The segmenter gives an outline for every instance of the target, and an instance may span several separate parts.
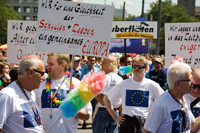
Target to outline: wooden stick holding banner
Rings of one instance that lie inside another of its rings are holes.
[[[71,72],[70,85],[70,92],[72,88],[72,83],[73,71],[74,59],[74,54],[72,55],[71,66]]]

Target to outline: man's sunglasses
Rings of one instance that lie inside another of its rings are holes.
[[[42,76],[46,73],[35,69],[32,69],[32,70],[41,74],[41,76]],[[31,69],[29,69],[24,70],[27,71]]]
[[[197,89],[196,88],[200,89],[200,85],[197,85],[193,84],[193,89]]]
[[[132,65],[132,68],[136,69],[136,68],[140,69],[147,68],[145,66],[137,65]]]
[[[132,61],[127,61],[127,63],[132,63]]]

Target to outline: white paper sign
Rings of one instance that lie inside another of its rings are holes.
[[[109,48],[111,33],[113,18],[114,10],[114,6],[101,5],[80,3],[65,1],[53,0],[55,1],[49,0],[40,0],[38,8],[39,8],[38,17],[38,28],[36,36],[36,50],[48,51],[52,52],[70,54],[86,55],[104,57],[108,57],[109,53]]]
[[[179,56],[183,58],[185,63],[186,63],[192,67],[200,67],[200,23],[168,23],[166,24],[165,25],[165,66],[168,67],[171,63],[172,59],[173,59],[177,56]]]
[[[46,65],[47,59],[47,55],[46,57],[47,52],[38,51],[34,50],[35,45],[35,41],[37,26],[36,27],[37,23],[36,21],[24,21],[8,20],[8,24],[7,41],[7,61],[10,63],[14,63],[18,64],[22,59],[28,55],[34,55],[38,56]]]
[[[155,21],[113,21],[112,31],[111,38],[135,38],[156,39],[157,37],[157,22]]]

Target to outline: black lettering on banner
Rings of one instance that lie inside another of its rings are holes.
[[[17,43],[21,43],[26,44],[28,39],[30,38],[28,37],[24,37],[23,34],[20,34],[16,33],[11,41],[12,44],[12,42]]]
[[[174,31],[173,32],[175,31],[176,33],[177,27],[174,25],[170,25],[170,31]]]
[[[119,27],[117,24],[116,26],[112,28],[112,32],[136,32],[149,33],[153,33],[154,29],[155,28],[147,27],[150,25],[144,22],[141,22],[140,25],[129,25],[129,27]]]

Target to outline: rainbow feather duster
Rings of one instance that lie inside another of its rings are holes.
[[[59,108],[59,109],[62,113],[63,116],[67,118],[73,118],[85,105],[89,102],[98,94],[102,91],[106,83],[106,77],[104,72],[100,72],[96,73],[91,74],[93,75],[88,75],[88,74],[84,76],[82,80],[78,86],[70,92],[62,102],[62,103]]]

